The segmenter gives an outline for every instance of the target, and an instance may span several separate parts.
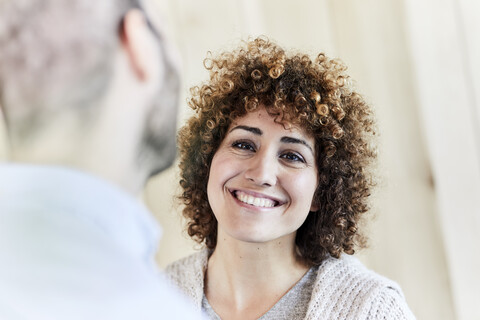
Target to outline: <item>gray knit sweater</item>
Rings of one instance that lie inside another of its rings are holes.
[[[330,258],[326,259],[319,267],[314,282],[312,295],[309,302],[305,319],[371,320],[402,319],[416,319],[407,305],[401,290],[397,284],[365,268],[356,258],[343,254],[340,259]],[[167,267],[166,273],[173,283],[181,289],[192,301],[200,310],[204,293],[204,276],[208,260],[208,251],[204,250],[172,263]]]

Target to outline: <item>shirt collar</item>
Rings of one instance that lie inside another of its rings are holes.
[[[74,169],[54,166],[5,163],[0,165],[0,200],[8,202],[35,201],[46,209],[60,211],[66,214],[77,215],[92,224],[92,228],[98,228],[119,245],[123,249],[136,256],[147,259],[152,259],[156,251],[161,232],[160,228],[149,211],[140,201],[117,186],[95,176]]]

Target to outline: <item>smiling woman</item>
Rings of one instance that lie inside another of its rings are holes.
[[[217,58],[205,59],[205,65],[210,71],[210,80],[201,86],[193,88],[190,106],[197,112],[179,132],[182,200],[185,205],[183,213],[188,222],[188,234],[207,247],[201,252],[174,263],[166,269],[169,276],[211,319],[413,319],[412,315],[397,284],[368,270],[352,257],[356,247],[364,246],[364,236],[358,231],[358,221],[368,210],[368,199],[373,182],[368,169],[376,157],[372,139],[375,134],[371,109],[354,89],[342,63],[320,54],[313,60],[306,55],[297,53],[290,54],[266,39],[255,39],[234,51],[221,53]]]
[[[314,140],[301,130],[293,128],[287,130],[280,124],[275,122],[275,118],[267,113],[265,109],[261,108],[235,120],[215,154],[212,160],[207,192],[210,206],[218,223],[218,233],[221,240],[228,236],[245,242],[264,243],[283,240],[293,248],[296,230],[301,226],[312,209],[311,204],[318,180],[314,154],[310,145],[314,145]]]

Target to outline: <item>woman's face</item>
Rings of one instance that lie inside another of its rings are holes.
[[[305,220],[310,210],[316,210],[312,206],[312,200],[317,184],[317,174],[314,139],[298,128],[285,129],[282,124],[275,123],[273,118],[262,108],[235,120],[232,124],[212,160],[207,190],[209,202],[218,222],[219,231],[241,241],[263,243],[285,237],[294,238],[297,230]]]

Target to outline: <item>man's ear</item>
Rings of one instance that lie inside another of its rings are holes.
[[[133,9],[128,11],[124,17],[121,32],[121,43],[127,54],[129,61],[134,73],[141,82],[147,80],[152,76],[151,72],[155,69],[152,67],[158,59],[154,53],[155,52],[154,39],[149,28],[144,14],[139,9]]]

